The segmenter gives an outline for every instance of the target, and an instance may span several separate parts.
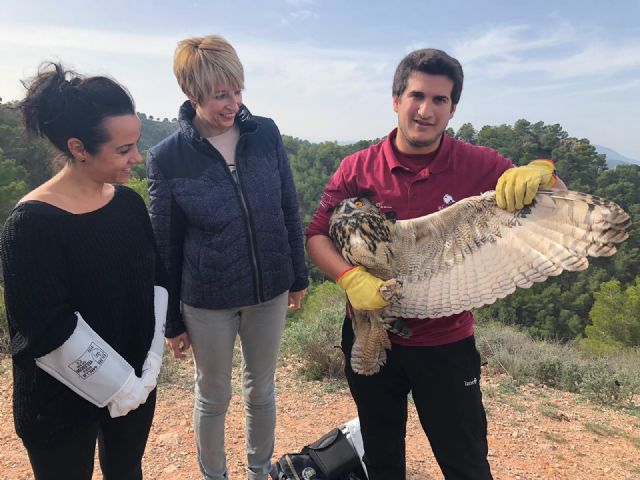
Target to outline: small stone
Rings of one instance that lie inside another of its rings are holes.
[[[167,433],[163,434],[158,437],[159,441],[163,444],[177,445],[181,443],[181,438],[179,434],[177,433]]]
[[[169,465],[163,469],[163,473],[170,474],[175,472],[179,469],[174,465]]]

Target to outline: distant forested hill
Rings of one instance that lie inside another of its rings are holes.
[[[616,167],[619,165],[631,164],[634,165],[640,165],[640,160],[630,158],[626,157],[615,151],[609,148],[599,145],[594,145],[598,153],[606,155],[606,160],[607,166],[611,169]]]
[[[551,125],[520,120],[513,125],[485,126],[477,130],[470,124],[462,125],[457,132],[450,129],[449,133],[464,141],[497,149],[519,166],[537,158],[554,158],[559,175],[571,189],[603,196],[620,204],[633,218],[629,239],[611,259],[596,259],[587,271],[576,273],[567,273],[526,290],[522,290],[477,312],[478,317],[495,318],[505,323],[521,325],[538,337],[571,340],[583,336],[589,321],[589,313],[594,303],[594,293],[611,280],[617,280],[621,291],[633,285],[640,269],[640,165],[622,164],[610,170],[604,156],[588,140],[572,137],[557,124]],[[19,198],[53,174],[51,160],[56,154],[44,140],[26,137],[17,111],[9,104],[0,104],[0,222],[4,220]],[[285,135],[283,139],[298,190],[301,216],[305,225],[310,221],[324,187],[342,159],[348,154],[367,147],[380,139],[363,140],[347,145],[331,142],[314,143]],[[177,121],[165,119],[160,121],[139,113],[142,123],[142,135],[138,146],[142,153],[177,129]],[[146,172],[143,164],[134,168],[130,185],[144,195],[146,191]],[[320,283],[325,277],[310,264],[313,280]]]
[[[139,143],[139,148],[142,152],[146,152],[149,148],[155,145],[178,129],[178,123],[176,118],[170,120],[166,118],[162,120],[153,118],[153,116],[148,117],[143,113],[138,113],[141,120],[142,126],[141,137]]]

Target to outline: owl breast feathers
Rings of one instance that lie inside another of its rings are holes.
[[[354,327],[356,338],[352,353],[352,365],[365,374],[375,373],[387,358],[384,349],[391,347],[384,327],[393,331],[398,325],[397,318],[434,318],[451,315],[492,303],[515,291],[517,287],[525,288],[559,274],[564,270],[575,271],[588,268],[587,257],[611,256],[617,251],[615,245],[628,238],[629,216],[615,203],[590,195],[572,191],[540,190],[531,205],[514,213],[498,208],[493,191],[462,200],[439,212],[413,219],[396,221],[387,220],[370,200],[363,197],[346,199],[334,209],[330,222],[330,235],[337,249],[349,263],[364,266],[371,274],[388,281],[383,292],[392,302],[384,309],[374,312],[355,312]]]

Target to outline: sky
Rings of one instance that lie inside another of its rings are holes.
[[[314,142],[327,141],[349,142],[385,136],[397,123],[391,96],[392,76],[399,61],[412,50],[429,47],[442,49],[460,61],[466,74],[462,97],[450,126],[456,129],[469,121],[477,130],[486,125],[512,124],[519,119],[561,125],[570,136],[586,139],[634,159],[640,159],[640,0],[471,1],[285,0],[170,0],[111,0],[99,2],[92,0],[0,0],[0,96],[3,102],[21,99],[25,91],[20,81],[34,75],[41,61],[57,60],[85,75],[110,75],[128,88],[136,101],[137,110],[158,118],[176,118],[179,106],[185,99],[172,73],[172,55],[179,39],[216,33],[225,37],[236,49],[245,69],[244,103],[255,114],[274,118],[282,133]]]

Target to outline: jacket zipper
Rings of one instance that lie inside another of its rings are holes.
[[[236,184],[237,191],[241,202],[244,213],[245,222],[248,234],[253,268],[254,277],[256,288],[256,293],[259,303],[263,302],[262,293],[261,295],[262,289],[259,272],[259,268],[257,260],[257,249],[255,243],[255,239],[253,231],[251,227],[250,216],[249,212],[240,182],[238,171],[238,165],[236,162],[236,168],[235,172],[230,172]],[[236,150],[236,159],[238,154]]]
[[[231,178],[235,186],[236,191],[240,200],[246,227],[249,243],[255,287],[255,292],[258,303],[263,303],[262,288],[259,272],[254,233],[250,221],[250,215],[240,181],[238,173],[238,163],[236,163],[236,170],[232,173],[223,157],[222,160],[225,164],[228,174]],[[221,157],[220,153],[205,139],[201,140],[211,149],[215,156],[216,154]],[[236,148],[236,159],[238,159],[238,150],[242,137],[246,135],[246,132],[240,134]]]

